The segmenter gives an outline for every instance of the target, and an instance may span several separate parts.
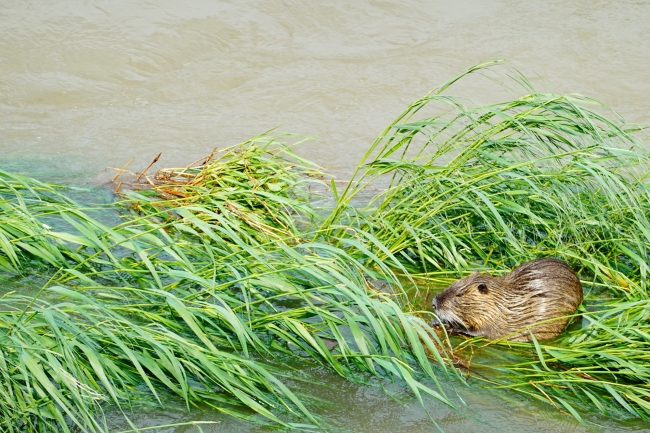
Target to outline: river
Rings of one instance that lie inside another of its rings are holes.
[[[113,176],[107,168],[122,166],[134,156],[133,169],[142,169],[161,151],[159,166],[179,166],[210,153],[213,148],[235,144],[273,128],[314,137],[296,150],[343,177],[356,164],[376,135],[410,103],[437,85],[483,60],[506,57],[543,89],[584,94],[611,106],[629,121],[650,124],[650,2],[590,0],[529,2],[512,0],[307,2],[289,1],[79,1],[3,0],[0,4],[0,167],[46,180],[93,186]],[[326,413],[342,430],[427,432],[436,430],[415,400],[402,407],[379,389],[353,385],[319,370],[323,387],[318,393],[336,403]],[[461,390],[463,396],[486,426],[431,402],[429,408],[446,432],[488,431],[511,432],[572,432],[588,430],[548,405],[496,396],[494,392]],[[219,418],[222,422],[203,431],[256,432],[260,428],[206,411],[191,413],[159,410],[137,415],[140,425],[195,419]],[[592,422],[603,422],[602,431],[647,431],[642,425],[616,423],[593,417]],[[493,103],[489,89],[469,88],[470,96]],[[190,432],[185,426],[175,431]]]

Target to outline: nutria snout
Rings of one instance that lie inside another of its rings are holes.
[[[440,321],[452,327],[455,331],[472,336],[484,336],[490,339],[498,339],[508,336],[508,340],[521,341],[530,341],[530,332],[539,340],[553,338],[562,332],[568,321],[567,315],[573,314],[583,300],[583,291],[579,278],[569,266],[560,260],[549,258],[541,258],[522,264],[505,276],[495,277],[476,272],[452,284],[434,298],[432,305]],[[556,319],[543,323],[538,322]]]

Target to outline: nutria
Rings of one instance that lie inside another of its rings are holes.
[[[490,339],[497,339],[508,336],[508,340],[521,341],[529,341],[531,331],[538,340],[552,338],[561,333],[568,321],[566,315],[573,314],[583,299],[582,287],[579,279],[573,270],[562,261],[551,258],[541,258],[522,264],[505,276],[495,277],[476,272],[452,284],[434,298],[433,306],[439,319],[457,332],[473,336],[484,336]],[[535,326],[537,322],[558,318]]]

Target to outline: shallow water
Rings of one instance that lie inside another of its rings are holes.
[[[0,168],[67,183],[96,184],[113,176],[105,168],[122,166],[135,155],[134,169],[142,169],[161,151],[160,166],[184,165],[218,147],[234,144],[272,128],[315,136],[297,151],[345,176],[361,157],[375,136],[409,104],[432,88],[484,59],[506,57],[514,61],[541,88],[589,95],[613,107],[631,122],[650,123],[650,1],[491,1],[367,1],[351,2],[209,1],[114,1],[108,2],[3,0],[0,9]],[[340,382],[336,376],[318,372],[323,381],[332,386],[321,393],[337,403],[326,412],[343,431],[435,431],[415,400],[405,409],[379,390]],[[482,391],[463,392],[477,416],[491,426],[493,431],[587,431],[545,404],[499,398]],[[167,410],[138,415],[141,426],[179,420],[219,418],[222,422],[203,431],[255,432],[260,428],[209,412],[187,413]],[[483,426],[431,402],[431,411],[447,432],[483,431]],[[475,99],[490,103],[496,95],[475,83],[462,90]],[[607,424],[603,431],[645,431],[642,425]]]
[[[438,431],[422,407],[413,396],[398,389],[392,389],[394,397],[402,401],[404,405],[392,401],[379,387],[355,385],[319,368],[310,368],[307,372],[315,384],[308,389],[313,397],[327,399],[331,403],[314,411],[329,420],[326,431],[363,433],[390,432],[430,433]],[[464,417],[441,403],[428,401],[424,406],[446,433],[484,432],[489,433],[536,433],[563,432],[590,433],[589,429],[579,425],[570,417],[548,409],[546,404],[524,399],[519,395],[505,394],[496,399],[493,391],[476,388],[448,386],[450,396],[457,392],[471,409]],[[213,425],[200,425],[204,433],[258,433],[274,431],[270,428],[258,426],[210,411],[198,411],[190,415],[179,409],[155,412],[155,421],[159,424],[198,421],[214,421]],[[600,418],[592,418],[599,425],[593,430],[605,433],[642,432],[649,431],[640,424],[615,422]],[[199,433],[198,428],[189,425],[160,429],[158,433]],[[148,413],[131,415],[131,420],[140,426],[152,421]],[[124,421],[114,423],[115,431],[129,428]]]

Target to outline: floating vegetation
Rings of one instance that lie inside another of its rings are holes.
[[[67,189],[0,171],[0,269],[6,273],[46,275],[49,281],[35,298],[11,292],[0,299],[0,430],[12,432],[108,431],[102,413],[109,407],[129,415],[141,399],[164,400],[165,394],[181,397],[189,408],[200,403],[243,418],[252,411],[271,424],[315,431],[328,423],[314,415],[297,392],[286,385],[288,372],[278,367],[288,359],[314,361],[351,380],[370,377],[402,383],[421,400],[431,397],[455,408],[440,382],[480,371],[481,383],[517,390],[543,400],[581,420],[585,406],[613,416],[622,413],[650,420],[647,248],[650,244],[648,155],[642,148],[641,129],[627,125],[603,105],[576,95],[539,94],[520,76],[516,77],[526,94],[504,103],[474,107],[443,92],[468,74],[490,74],[496,62],[473,68],[411,105],[372,145],[349,186],[333,193],[338,199],[333,209],[321,210],[314,192],[330,184],[317,166],[297,156],[275,136],[265,135],[215,153],[188,167],[140,174],[137,182],[120,185],[120,200],[112,205],[90,209],[68,197]],[[517,343],[469,339],[453,342],[427,325],[431,313],[421,312],[408,289],[417,279],[458,276],[480,267],[506,271],[519,262],[546,255],[564,259],[575,268],[590,291],[588,309],[582,311],[583,325],[550,342]],[[363,208],[353,208],[350,201],[361,191],[387,177],[390,183]],[[513,355],[501,364],[482,363],[480,353],[497,346]],[[122,222],[110,225],[96,217],[98,212],[118,214]],[[437,107],[434,113],[417,120],[416,115]]]

